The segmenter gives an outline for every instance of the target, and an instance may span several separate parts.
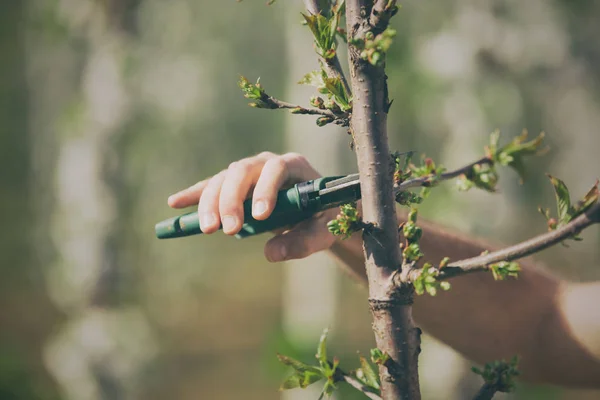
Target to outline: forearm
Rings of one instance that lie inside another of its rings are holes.
[[[498,359],[507,359],[516,354],[520,355],[523,378],[529,381],[571,386],[600,387],[600,358],[597,340],[595,346],[592,339],[600,336],[600,327],[587,317],[586,307],[591,308],[598,303],[598,288],[583,293],[580,286],[560,281],[527,259],[522,262],[523,270],[517,280],[495,281],[491,274],[481,273],[470,274],[451,279],[452,289],[433,297],[425,295],[416,297],[413,310],[415,319],[426,332],[452,347],[473,361],[482,363]],[[419,225],[425,230],[421,242],[426,261],[436,264],[445,256],[458,260],[475,256],[486,250],[493,250],[493,246],[466,236],[452,233],[439,226],[420,220]],[[352,274],[366,284],[360,234],[345,241],[338,241],[331,249],[334,256],[350,270]],[[578,311],[579,318],[571,316]]]

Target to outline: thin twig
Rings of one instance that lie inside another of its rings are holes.
[[[336,378],[335,376],[336,381],[344,381],[367,396],[369,398],[373,400],[383,400],[371,387],[365,385],[355,378],[347,373],[343,371],[338,368],[336,371]]]
[[[468,259],[454,262],[441,269],[437,279],[445,279],[473,272],[488,270],[490,265],[502,261],[511,261],[519,259],[541,251],[572,237],[588,227],[594,224],[600,223],[600,202],[595,202],[588,210],[565,225],[557,229],[504,249]],[[410,280],[414,279],[413,275]]]
[[[484,157],[458,169],[441,174],[437,179],[441,181],[449,180],[469,173],[473,167],[477,165],[491,164],[495,163],[488,157]],[[426,187],[431,186],[430,181],[435,176],[431,174],[429,175],[407,180],[395,186],[394,190],[396,194],[407,189],[417,187]]]
[[[341,66],[337,53],[333,58],[329,59],[325,59],[325,70],[329,78],[339,78],[343,85],[349,98],[352,96],[352,92],[349,86]],[[319,0],[304,0],[305,6],[308,12],[314,15],[319,14],[323,12],[323,5],[319,4]]]
[[[331,111],[332,110],[313,108],[307,108],[296,105],[279,100],[271,96],[267,96],[267,98],[262,100],[272,106],[271,109],[297,109],[299,114],[319,115],[328,116],[335,119],[338,118],[347,118],[346,114],[339,115]]]

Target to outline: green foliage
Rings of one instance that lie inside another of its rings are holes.
[[[335,357],[331,363],[327,355],[327,343],[328,329],[325,329],[320,338],[317,350],[316,357],[319,365],[309,365],[289,357],[278,354],[278,360],[285,365],[291,367],[294,371],[291,375],[286,378],[280,387],[280,390],[284,390],[296,388],[304,388],[318,381],[325,380],[320,399],[326,396],[330,396],[338,387],[337,383],[345,382],[345,376],[349,376],[339,369],[339,360]],[[380,391],[380,382],[378,373],[372,363],[376,365],[385,365],[390,359],[388,354],[378,349],[371,349],[370,354],[371,356],[371,364],[364,356],[359,356],[360,367],[355,370],[352,374],[358,381],[364,385],[362,391],[375,393],[379,395]]]
[[[362,220],[354,202],[349,204],[345,204],[340,207],[340,212],[336,219],[329,221],[327,225],[329,231],[336,236],[341,236],[342,240],[349,238],[353,233],[362,229],[363,227]]]
[[[467,191],[474,187],[485,190],[489,192],[495,192],[498,179],[498,175],[496,169],[496,164],[513,168],[519,175],[522,183],[525,177],[524,157],[532,155],[539,155],[544,153],[548,149],[541,147],[545,135],[543,132],[532,140],[526,141],[528,134],[525,129],[522,134],[516,137],[509,143],[502,147],[498,147],[500,132],[495,130],[490,136],[490,142],[485,148],[485,152],[486,156],[485,161],[474,165],[459,178],[458,182],[458,189],[462,191]]]
[[[554,230],[569,223],[572,220],[583,213],[596,203],[600,197],[599,184],[598,180],[584,196],[583,198],[574,205],[572,205],[569,191],[565,183],[561,180],[548,174],[551,183],[554,189],[557,205],[557,218],[551,217],[549,209],[545,209],[539,208],[538,210],[546,217],[549,230]],[[577,240],[582,240],[577,236],[573,236],[572,239]]]
[[[482,376],[486,384],[494,387],[498,392],[510,392],[514,390],[515,386],[515,378],[520,375],[518,368],[519,359],[518,356],[514,356],[510,362],[503,361],[496,361],[486,364],[483,370],[472,366],[472,371],[477,374]]]
[[[485,147],[487,157],[497,163],[503,166],[508,166],[514,169],[519,174],[522,183],[525,178],[525,169],[523,159],[526,156],[543,154],[547,151],[548,147],[541,148],[545,134],[543,131],[535,138],[527,142],[528,133],[525,129],[520,136],[516,137],[509,143],[503,147],[498,148],[500,132],[498,131],[493,132],[490,137],[490,145]]]
[[[280,390],[291,389],[299,387],[301,388],[305,388],[311,384],[325,378],[319,368],[308,365],[289,357],[278,354],[277,356],[280,362],[293,368],[295,372],[287,378],[285,380],[281,385]]]
[[[393,165],[394,163],[394,182],[397,186],[412,176],[412,172],[409,167],[411,159],[413,153],[414,152],[410,151],[405,153],[396,152],[391,154]]]
[[[316,50],[318,54],[326,60],[332,59],[336,54],[336,37],[338,34],[338,28],[342,14],[344,13],[345,7],[344,0],[340,0],[332,9],[332,14],[329,18],[321,14],[311,15],[302,14],[306,24],[310,29],[314,37]]]
[[[370,350],[371,361],[376,364],[379,365],[385,365],[388,361],[390,358],[389,354],[388,354],[377,348],[374,348]]]
[[[457,182],[458,191],[467,191],[474,187],[485,190],[489,192],[495,192],[498,180],[498,176],[494,165],[486,164],[474,164],[468,172],[460,177]]]
[[[515,262],[502,261],[502,262],[497,263],[489,265],[489,268],[492,272],[493,276],[495,280],[504,280],[508,278],[508,277],[512,277],[517,278],[518,274],[521,270],[519,263]]]
[[[351,39],[350,44],[354,45],[357,49],[361,51],[360,55],[362,59],[367,61],[374,66],[380,66],[384,64],[385,60],[385,56],[391,45],[396,34],[396,30],[388,27],[381,33],[375,36],[372,32],[367,32],[364,38]]]
[[[399,153],[397,152],[392,154],[392,161],[394,165],[394,173],[393,177],[395,185],[398,185],[405,181],[412,176],[412,171],[409,166],[410,164],[410,159],[413,153],[412,151],[405,153]],[[413,204],[421,204],[423,200],[423,197],[412,192],[404,190],[397,193],[395,198],[396,202],[402,205],[410,207]]]
[[[375,390],[380,390],[380,385],[379,374],[375,371],[373,367],[365,357],[361,356],[359,358],[360,364],[360,368],[356,369],[355,373],[355,377],[363,384]]]
[[[438,290],[441,289],[446,291],[450,289],[451,287],[450,283],[446,281],[440,281],[436,278],[439,274],[439,269],[434,268],[430,263],[425,263],[417,279],[415,279],[413,283],[416,295],[423,295],[426,291],[429,295],[434,296],[436,295]]]
[[[328,103],[319,97],[315,98],[311,98],[311,105],[323,109],[328,109],[339,113],[339,110],[335,110],[336,105],[343,112],[348,112],[351,108],[351,99],[346,91],[342,82],[339,78],[329,78],[323,67],[321,67],[321,70],[313,71],[305,75],[298,83],[308,85],[315,86],[319,92],[319,93],[327,95],[329,99],[333,99],[335,102]]]
[[[431,187],[437,185],[441,180],[441,176],[447,170],[442,165],[438,165],[430,158],[422,156],[420,165],[415,165],[411,163],[409,167],[412,172],[412,177],[426,178],[423,186]]]
[[[267,101],[268,96],[266,94],[264,89],[260,83],[260,77],[255,84],[251,83],[248,79],[241,75],[237,85],[243,90],[244,97],[256,101],[249,103],[250,106],[258,108],[262,108],[273,109],[273,105]]]
[[[422,229],[416,225],[417,215],[417,209],[413,207],[409,213],[408,220],[400,226],[406,242],[402,244],[404,261],[409,263],[417,261],[424,256],[418,243],[422,235]]]
[[[336,388],[335,382],[337,378],[336,373],[339,362],[336,358],[331,364],[327,358],[327,341],[328,329],[325,329],[321,336],[317,350],[316,357],[320,366],[312,366],[289,357],[278,354],[278,358],[283,364],[293,368],[294,373],[284,380],[280,388],[282,390],[297,388],[305,388],[310,385],[323,379],[326,379],[323,394],[330,396]]]

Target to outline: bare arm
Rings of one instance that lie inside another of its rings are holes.
[[[483,363],[498,359],[508,359],[516,354],[520,354],[523,379],[533,382],[578,387],[600,388],[600,286],[598,282],[585,284],[567,283],[553,276],[529,259],[522,263],[523,270],[518,280],[495,281],[490,273],[480,273],[470,274],[452,279],[452,289],[433,297],[426,295],[416,297],[413,309],[415,320],[425,331],[453,348],[475,362]],[[441,226],[420,220],[419,224],[425,231],[420,243],[427,261],[437,263],[445,256],[457,260],[475,256],[486,250],[493,250],[495,246],[466,236],[450,232]],[[344,264],[355,277],[365,282],[360,235],[356,235],[345,242],[337,241],[331,248],[332,253]]]

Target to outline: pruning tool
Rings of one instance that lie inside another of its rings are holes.
[[[361,198],[359,174],[352,174],[344,176],[334,176],[324,177],[299,183],[290,188],[278,192],[275,208],[271,215],[266,220],[256,220],[251,216],[252,198],[248,199],[243,203],[244,215],[244,223],[240,232],[234,236],[238,238],[243,238],[295,224],[309,218],[318,212],[344,204],[356,201]],[[201,233],[198,212],[191,212],[156,223],[155,229],[157,238],[162,239],[184,237]]]

